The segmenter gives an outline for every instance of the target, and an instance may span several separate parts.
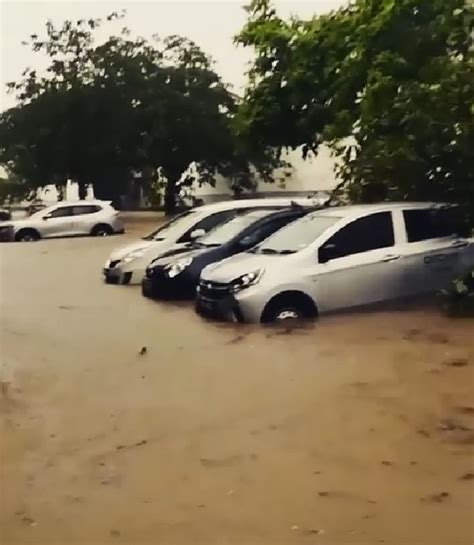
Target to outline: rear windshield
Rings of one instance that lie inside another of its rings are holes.
[[[288,254],[295,253],[302,250],[314,241],[328,229],[337,223],[342,218],[333,216],[315,215],[311,214],[295,221],[284,227],[271,236],[256,248],[252,250],[255,253],[272,254]]]
[[[170,233],[172,229],[176,227],[181,220],[188,220],[192,215],[196,214],[195,210],[189,210],[176,216],[153,232],[142,238],[145,240],[154,240],[156,241],[165,240]]]

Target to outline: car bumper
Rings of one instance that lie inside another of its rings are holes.
[[[130,271],[124,270],[119,266],[116,265],[112,262],[108,262],[103,269],[103,273],[104,279],[107,284],[114,284],[125,285],[133,283],[136,284],[140,282],[144,274],[140,271]]]
[[[245,320],[242,314],[238,303],[234,297],[230,295],[221,299],[211,299],[198,294],[196,299],[195,308],[196,312],[203,317],[221,321],[238,322],[244,322]]]
[[[173,278],[169,278],[163,270],[157,270],[152,277],[145,276],[142,281],[142,294],[147,297],[162,299],[190,299],[194,298],[196,291],[196,282],[186,274],[182,273]]]
[[[269,297],[267,293],[254,286],[238,292],[234,293],[227,292],[218,297],[214,297],[199,288],[196,300],[196,311],[203,316],[216,319],[249,323],[260,323],[265,304]]]

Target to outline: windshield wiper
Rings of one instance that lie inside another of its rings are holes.
[[[259,250],[259,253],[268,255],[272,255],[279,254],[279,251],[269,248],[264,248]]]

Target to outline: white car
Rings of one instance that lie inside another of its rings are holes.
[[[83,201],[72,202],[62,201],[34,213],[26,218],[0,223],[0,239],[6,241],[17,241],[21,242],[34,241],[44,238],[84,235],[99,236],[106,236],[125,232],[118,213],[109,202],[96,200],[90,201]]]
[[[289,319],[314,317],[323,313],[433,293],[449,285],[456,276],[461,276],[474,267],[474,239],[465,237],[453,206],[425,203],[384,203],[377,205],[364,205],[328,208],[311,213],[283,228],[253,249],[209,266],[202,271],[195,310],[204,315],[248,322],[270,322]]]
[[[194,208],[186,211],[178,215],[162,226],[143,238],[118,249],[111,254],[103,269],[105,281],[112,284],[140,284],[144,276],[146,268],[151,262],[161,256],[172,248],[176,249],[176,245],[184,245],[204,235],[212,229],[234,217],[236,213],[256,209],[276,209],[288,207],[293,203],[303,206],[314,207],[324,205],[323,198],[301,198],[279,197],[277,198],[269,198],[234,200],[215,203]]]

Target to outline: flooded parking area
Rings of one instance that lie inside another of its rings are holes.
[[[195,315],[192,305],[153,302],[142,297],[139,287],[104,285],[100,270],[112,249],[132,239],[132,234],[121,237],[55,240],[0,246],[1,351],[0,370],[0,540],[1,544],[88,545],[124,544],[131,545],[290,545],[295,544],[348,545],[470,545],[474,540],[472,516],[474,505],[474,320],[450,320],[429,309],[327,317],[306,328],[268,328],[210,323]],[[133,233],[149,230],[145,221],[132,226]]]

